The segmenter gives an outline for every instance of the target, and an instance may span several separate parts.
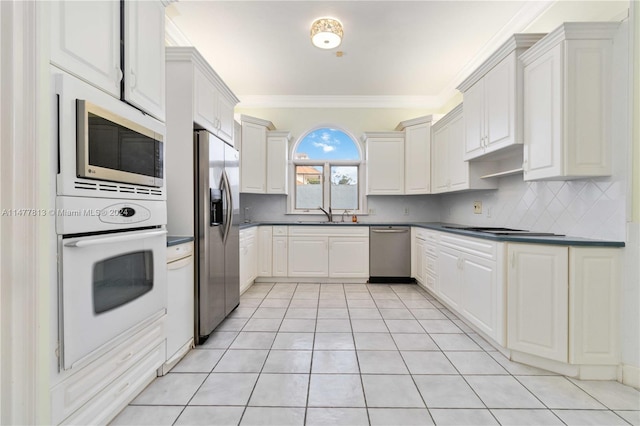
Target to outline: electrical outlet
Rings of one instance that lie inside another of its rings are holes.
[[[409,215],[409,207],[405,207],[404,210],[404,215],[407,216]]]
[[[492,207],[488,206],[490,207],[487,207],[486,212],[487,218],[491,218],[492,216]]]
[[[368,211],[369,215],[375,215],[375,209],[369,208]]]
[[[480,201],[474,201],[473,206],[473,210],[474,214],[481,214],[482,212],[482,202]]]

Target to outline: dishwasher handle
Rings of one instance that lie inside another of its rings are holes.
[[[378,233],[406,233],[409,231],[406,229],[372,229],[371,232]]]

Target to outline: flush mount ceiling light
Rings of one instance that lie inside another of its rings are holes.
[[[323,49],[331,49],[340,46],[343,35],[343,30],[341,22],[333,18],[320,18],[312,22],[310,34],[312,42],[316,47]]]

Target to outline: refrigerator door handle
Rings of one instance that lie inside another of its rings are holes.
[[[226,212],[225,225],[223,237],[223,244],[226,244],[227,239],[231,226],[233,211],[233,204],[231,196],[231,189],[229,183],[228,177],[225,170],[222,174],[223,193],[225,197],[226,205]]]

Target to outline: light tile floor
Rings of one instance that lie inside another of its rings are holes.
[[[402,284],[259,284],[254,285],[242,296],[240,305],[217,329],[204,344],[193,350],[168,374],[155,380],[113,421],[113,425],[135,424],[164,425],[472,425],[640,425],[640,392],[616,382],[580,381],[509,361],[418,286]]]

